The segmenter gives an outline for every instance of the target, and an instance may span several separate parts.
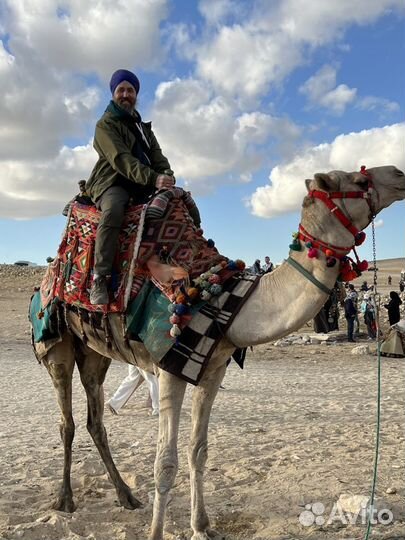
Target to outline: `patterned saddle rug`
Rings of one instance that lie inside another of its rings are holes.
[[[202,230],[198,228],[199,222],[198,212],[189,194],[180,188],[174,188],[158,195],[149,205],[132,206],[128,208],[120,235],[110,285],[111,293],[109,306],[90,305],[89,296],[93,273],[95,236],[101,213],[96,207],[73,203],[69,212],[66,227],[56,257],[49,267],[40,288],[42,305],[45,309],[55,297],[64,302],[90,311],[115,312],[125,312],[130,301],[136,297],[146,279],[150,279],[170,298],[176,291],[180,283],[188,282],[195,278],[212,266],[225,259],[211,243],[202,236]]]
[[[36,353],[41,342],[57,337],[58,327],[52,328],[52,311],[58,316],[58,310],[53,308],[61,302],[69,305],[81,315],[93,321],[102,317],[108,325],[107,313],[125,313],[126,335],[132,339],[140,338],[158,366],[193,384],[199,383],[210,358],[243,304],[254,290],[258,282],[258,277],[242,273],[245,264],[241,261],[229,261],[218,253],[212,242],[205,239],[199,226],[199,214],[189,194],[178,187],[158,195],[149,205],[132,206],[128,209],[120,235],[111,282],[111,302],[106,306],[90,305],[89,296],[93,273],[95,236],[101,213],[93,206],[87,206],[76,202],[71,205],[64,234],[56,257],[49,266],[39,291],[31,303],[30,316],[33,328],[33,343]],[[184,314],[181,308],[186,308],[181,296],[186,296],[188,306]],[[192,301],[191,292],[198,293]]]

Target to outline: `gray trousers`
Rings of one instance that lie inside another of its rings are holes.
[[[115,254],[118,247],[118,240],[125,213],[125,209],[130,197],[129,193],[122,187],[118,186],[112,186],[103,193],[96,203],[97,208],[102,212],[101,218],[97,230],[95,244],[95,254],[94,273],[102,276],[106,276],[111,274]]]

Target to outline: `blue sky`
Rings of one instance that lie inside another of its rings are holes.
[[[305,178],[334,169],[357,170],[363,162],[368,167],[389,164],[404,169],[405,7],[404,0],[342,0],[335,5],[319,0],[248,1],[218,0],[185,1],[155,0],[127,0],[124,5],[111,0],[93,2],[38,0],[0,0],[0,80],[4,95],[0,107],[0,174],[3,182],[0,197],[0,264],[25,259],[41,264],[57,250],[65,222],[60,210],[77,191],[77,181],[88,177],[97,158],[91,146],[95,123],[110,99],[108,83],[111,72],[120,67],[134,70],[142,81],[138,107],[145,120],[151,120],[162,149],[174,168],[178,184],[190,189],[199,206],[206,238],[212,237],[223,254],[249,263],[268,254],[277,263],[287,256],[291,235],[297,228]],[[379,258],[405,257],[403,203],[397,203],[377,218],[377,254]],[[361,258],[371,258],[371,245],[369,237],[361,251]]]

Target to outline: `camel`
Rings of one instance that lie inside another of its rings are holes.
[[[271,273],[264,275],[221,341],[200,382],[193,390],[191,432],[188,451],[191,491],[191,516],[192,540],[206,540],[223,537],[211,529],[204,503],[203,476],[208,451],[207,434],[211,409],[226,369],[226,362],[236,347],[247,347],[276,340],[300,328],[319,311],[335,282],[340,270],[339,261],[333,263],[329,249],[333,247],[337,258],[347,254],[355,244],[355,236],[370,224],[373,217],[394,202],[405,198],[405,174],[393,166],[382,166],[356,172],[333,171],[327,174],[315,174],[314,178],[306,181],[308,193],[303,202],[300,233],[291,246],[289,259]],[[116,490],[119,501],[125,508],[134,509],[141,505],[121,477],[112,459],[103,422],[103,383],[112,358],[151,370],[153,366],[149,354],[140,342],[123,340],[118,314],[109,315],[114,340],[112,348],[108,348],[103,333],[80,319],[72,312],[66,311],[67,328],[64,332],[61,341],[48,350],[43,361],[52,379],[61,412],[60,432],[64,450],[63,479],[54,509],[72,513],[75,509],[70,480],[72,456],[72,445],[75,429],[72,413],[72,374],[76,363],[87,395],[88,409],[87,428],[98,450]],[[177,443],[180,412],[187,383],[160,369],[160,404],[159,433],[154,470],[155,492],[150,540],[163,540],[166,505],[176,476],[178,464]],[[308,239],[312,240],[312,247],[308,250]],[[319,248],[314,255],[314,246]]]

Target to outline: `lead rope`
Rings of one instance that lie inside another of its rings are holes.
[[[381,365],[380,342],[380,296],[377,291],[377,268],[376,251],[375,230],[374,217],[372,220],[372,247],[373,253],[374,275],[373,283],[374,285],[374,301],[376,313],[376,329],[377,351],[377,402],[375,454],[374,459],[374,465],[372,485],[367,523],[367,528],[364,540],[368,540],[371,531],[372,525],[371,519],[373,512],[376,488],[379,452],[380,437],[381,403]]]

